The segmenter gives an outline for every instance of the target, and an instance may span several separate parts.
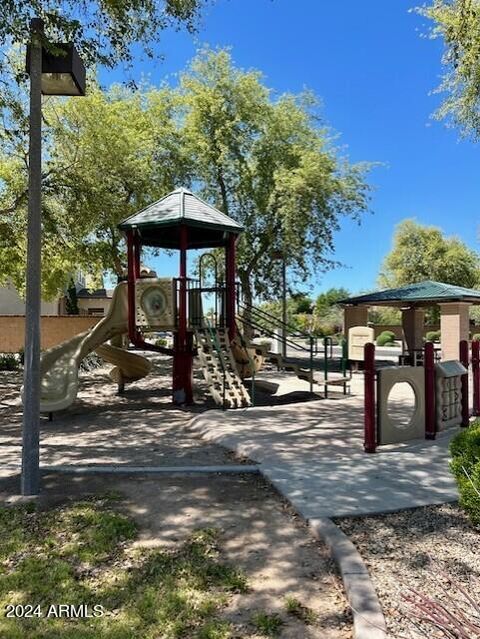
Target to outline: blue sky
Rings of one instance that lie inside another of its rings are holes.
[[[335,2],[319,0],[217,0],[204,12],[199,31],[195,36],[182,32],[166,32],[157,50],[166,56],[162,63],[137,62],[131,74],[136,78],[148,73],[151,81],[175,80],[175,74],[183,69],[201,45],[230,46],[235,63],[241,67],[261,69],[268,85],[279,92],[298,92],[307,86],[321,97],[324,104],[323,113],[328,124],[341,134],[340,142],[352,161],[365,160],[384,163],[371,172],[370,182],[375,188],[371,202],[372,214],[365,215],[360,226],[346,218],[335,238],[335,259],[345,264],[345,268],[336,269],[311,282],[314,294],[332,286],[344,286],[353,292],[374,287],[383,256],[389,251],[395,225],[405,218],[414,217],[421,223],[438,225],[449,235],[457,235],[473,248],[478,249],[478,203],[480,199],[479,161],[480,146],[459,138],[459,133],[430,118],[441,97],[430,94],[440,81],[442,43],[420,37],[427,29],[426,21],[410,11],[416,0],[344,0]],[[176,262],[163,259],[154,266],[165,275],[176,274]],[[125,78],[121,68],[100,74],[104,84]]]

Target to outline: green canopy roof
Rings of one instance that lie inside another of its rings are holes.
[[[339,301],[344,305],[374,305],[397,306],[404,304],[410,304],[416,306],[427,306],[450,301],[463,301],[475,304],[480,304],[480,291],[478,290],[427,280],[422,282],[404,286],[398,288],[390,289],[353,297]]]
[[[239,234],[243,229],[238,223],[185,188],[179,188],[121,222],[118,228],[124,231],[135,229],[139,232],[143,244],[153,246],[169,248],[178,248],[179,240],[179,228],[183,225],[192,229],[189,233],[188,248],[200,248],[220,246],[225,244],[228,233]]]

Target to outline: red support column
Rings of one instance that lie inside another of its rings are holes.
[[[460,361],[467,370],[466,374],[462,376],[461,380],[462,404],[462,420],[461,427],[469,427],[469,398],[468,379],[469,357],[469,348],[467,339],[460,342]]]
[[[179,301],[178,330],[174,337],[173,387],[173,399],[174,403],[181,404],[186,403],[190,405],[193,401],[192,378],[193,356],[193,347],[191,335],[188,332],[187,305],[187,260],[188,238],[188,228],[183,224],[180,228],[180,267],[179,280],[180,284],[179,293]]]
[[[128,333],[130,341],[135,344],[137,336],[136,331],[135,295],[135,252],[133,232],[130,229],[127,233],[127,241],[128,285]]]
[[[187,258],[188,236],[188,228],[183,224],[180,228],[180,254],[179,277],[180,282],[179,299],[179,336],[181,343],[184,343],[186,338],[187,324],[187,284],[186,280],[187,274]]]
[[[236,332],[235,312],[236,304],[235,296],[236,296],[235,286],[236,254],[236,235],[230,232],[228,240],[228,244],[226,247],[226,297],[226,324],[228,331],[230,342],[234,339]]]
[[[435,376],[434,353],[434,346],[432,342],[426,342],[424,349],[424,363],[425,385],[425,438],[432,440],[436,438],[436,422],[435,399]]]
[[[377,441],[375,406],[375,346],[371,343],[367,343],[364,348],[364,450],[368,453],[375,453]]]
[[[480,341],[474,340],[472,343],[472,359],[473,385],[473,415],[478,416],[480,415]]]

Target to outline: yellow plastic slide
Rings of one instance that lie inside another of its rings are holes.
[[[76,397],[78,388],[78,370],[81,362],[86,355],[100,347],[113,337],[127,332],[128,312],[127,289],[127,282],[122,282],[115,288],[108,313],[100,322],[89,330],[42,353],[40,368],[41,374],[41,412],[55,412],[66,408],[73,403]],[[103,347],[102,353],[108,361],[112,361],[120,371],[125,381],[130,381],[141,378],[149,373],[152,367],[151,362],[137,354],[131,353],[125,350],[109,346]],[[22,387],[22,396],[25,391]]]

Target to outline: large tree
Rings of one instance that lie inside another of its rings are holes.
[[[453,124],[459,126],[464,135],[469,135],[476,139],[480,139],[480,0],[435,0],[431,3],[418,9],[421,14],[431,19],[434,23],[431,33],[432,37],[443,39],[445,46],[443,61],[445,72],[438,92],[446,92],[446,98],[436,114],[440,118],[445,118]]]
[[[88,68],[97,65],[112,67],[119,63],[127,69],[135,56],[143,54],[153,58],[162,30],[170,26],[184,26],[193,31],[205,0],[28,0],[2,0],[0,15],[0,282],[11,277],[20,290],[24,287],[25,243],[26,176],[28,169],[27,139],[26,78],[24,66],[25,46],[29,39],[29,24],[32,17],[40,17],[44,20],[45,34],[44,46],[52,49],[52,42],[74,42]],[[94,90],[94,96],[82,105],[50,99],[48,121],[55,125],[51,109],[56,106],[62,112],[66,126],[76,119],[69,137],[60,133],[61,125],[55,127],[59,145],[50,157],[50,139],[46,139],[43,179],[43,257],[45,266],[42,279],[43,293],[48,297],[54,296],[73,265],[79,265],[77,259],[85,261],[88,251],[75,252],[82,241],[90,250],[91,266],[104,265],[105,250],[112,248],[113,268],[118,272],[118,261],[115,255],[117,238],[112,239],[106,215],[116,221],[111,209],[103,208],[94,233],[84,233],[96,210],[101,208],[101,197],[107,192],[94,191],[92,157],[99,142],[99,168],[105,169],[107,138],[113,134],[106,127],[112,124],[117,106],[103,106],[107,116],[102,128],[102,107],[98,92]],[[111,168],[105,173],[97,172],[98,185],[104,180],[112,185],[111,200],[103,202],[108,208],[114,199],[117,213],[127,195],[118,181],[110,179],[116,170]],[[127,114],[130,104],[123,106],[124,122],[117,116],[114,138],[110,139],[110,148],[118,150],[121,145],[118,137],[125,141],[135,126]],[[140,177],[129,175],[130,185],[134,183],[131,201],[152,195],[152,189],[139,194],[138,184]],[[125,175],[132,166],[132,156],[114,156],[115,164]],[[157,191],[167,187],[168,180],[159,179]],[[100,141],[90,134],[96,126]],[[83,122],[76,114],[83,112],[86,118]],[[51,130],[46,126],[46,138],[51,137]],[[76,139],[76,126],[79,130],[78,143]],[[151,177],[153,172],[147,172],[146,178]],[[78,160],[86,163],[81,168]],[[130,144],[129,151],[136,152]]]
[[[121,276],[124,264],[125,251],[122,238],[117,228],[118,222],[162,195],[184,179],[186,168],[182,156],[182,147],[175,124],[174,97],[171,90],[163,89],[143,92],[117,87],[104,93],[92,82],[87,97],[80,100],[50,100],[44,107],[45,129],[45,153],[43,177],[43,293],[46,298],[52,297],[67,283],[71,272],[78,268],[95,275],[106,271]],[[27,170],[25,140],[21,135],[16,144],[8,147],[9,153],[0,157],[0,222],[2,233],[0,244],[0,280],[11,279],[20,291],[24,287],[25,236],[27,193]]]
[[[196,58],[181,78],[180,92],[184,108],[182,131],[186,146],[186,153],[192,160],[192,180],[202,190],[203,195],[244,226],[238,253],[238,273],[247,302],[251,302],[254,296],[271,296],[278,293],[281,279],[281,261],[274,258],[281,254],[286,262],[290,278],[305,280],[313,273],[329,267],[334,235],[343,216],[357,217],[367,208],[368,188],[365,179],[367,164],[354,165],[337,155],[329,132],[319,119],[317,99],[311,94],[277,96],[266,86],[259,71],[244,71],[234,66],[228,51],[206,51]]]
[[[411,219],[407,219],[399,224],[394,235],[392,249],[384,261],[379,278],[379,283],[385,287],[396,287],[427,280],[437,281],[469,288],[476,288],[480,283],[480,262],[479,255],[456,237],[446,237],[439,228],[432,226],[424,226]]]
[[[240,70],[234,66],[227,51],[200,53],[183,75],[179,87],[127,89],[114,88],[105,94],[92,83],[88,97],[79,100],[49,100],[45,106],[44,217],[44,293],[53,296],[73,265],[121,273],[124,247],[116,227],[119,221],[179,184],[189,184],[246,228],[239,245],[238,271],[247,298],[277,294],[281,276],[281,261],[272,259],[280,252],[288,266],[290,284],[329,266],[334,234],[343,215],[357,217],[367,206],[368,189],[364,176],[367,166],[350,164],[338,156],[325,127],[319,122],[315,99],[310,95],[276,97],[265,85],[259,72]],[[23,273],[26,184],[25,137],[19,132],[0,155],[0,220],[5,230],[0,250],[0,277],[12,277],[20,287]]]

